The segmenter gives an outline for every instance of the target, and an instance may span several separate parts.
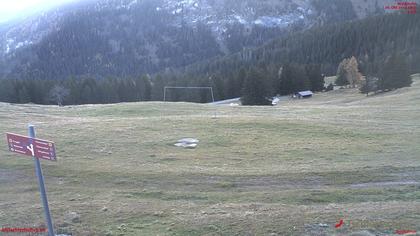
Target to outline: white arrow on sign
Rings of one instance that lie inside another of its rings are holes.
[[[35,156],[33,144],[29,144],[31,145],[27,146],[27,148],[30,152],[31,150],[32,156]]]

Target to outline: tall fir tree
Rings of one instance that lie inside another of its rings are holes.
[[[151,82],[152,89],[151,90],[151,99],[154,101],[163,101],[163,96],[165,84],[165,82],[162,76],[162,75],[159,74],[155,76],[155,77]]]
[[[304,66],[296,64],[286,64],[281,68],[279,85],[277,85],[278,89],[278,93],[282,95],[287,95],[299,92],[305,90],[311,90],[311,81],[310,81]]]
[[[29,96],[29,90],[25,87],[27,86],[22,86],[19,90],[18,94],[19,99],[19,103],[24,103],[22,104],[29,103],[31,102],[30,94]]]
[[[324,88],[325,83],[324,78],[321,71],[321,66],[318,64],[309,64],[311,65],[306,65],[306,72],[310,82],[311,86],[311,90],[315,92],[322,91]]]
[[[400,53],[394,53],[388,58],[381,69],[380,77],[378,83],[378,89],[383,91],[395,89],[410,86],[412,83],[412,79],[409,72],[409,68],[405,57]]]
[[[265,83],[263,74],[257,69],[255,68],[251,68],[247,74],[245,78],[243,90],[241,100],[243,105],[266,105],[270,104],[270,102],[267,98],[267,94],[266,83]]]

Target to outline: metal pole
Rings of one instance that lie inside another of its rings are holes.
[[[166,91],[167,87],[164,87],[164,96],[163,99],[165,103],[166,101]]]
[[[212,100],[212,102],[216,110],[216,106],[218,106],[214,104],[215,102],[213,91],[213,89],[211,86],[210,88]],[[214,118],[217,118],[217,113],[215,109],[214,114]]]
[[[45,216],[47,222],[48,230],[48,235],[51,236],[55,236],[49,208],[48,203],[47,196],[44,183],[44,177],[43,177],[41,165],[39,159],[35,157],[33,157],[35,164],[35,168],[36,174],[38,178],[40,194],[41,194],[41,199],[43,204]],[[28,125],[29,133],[29,137],[31,138],[36,138],[34,126],[30,124]],[[31,144],[34,141],[30,140]]]
[[[213,89],[214,88],[210,87],[212,99],[213,104],[215,101],[213,91]]]

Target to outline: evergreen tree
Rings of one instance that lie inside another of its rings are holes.
[[[80,103],[77,104],[94,104],[100,102],[101,100],[100,96],[98,96],[100,93],[97,84],[95,80],[90,78],[87,78],[82,80],[78,83],[81,84],[78,86],[80,90]]]
[[[293,81],[293,74],[292,69],[290,65],[287,64],[280,68],[279,75],[279,83],[277,87],[277,93],[283,95],[288,95],[294,92],[292,87]]]
[[[230,99],[230,98],[234,98],[237,97],[238,92],[238,88],[242,88],[240,87],[238,87],[237,81],[238,83],[237,78],[236,78],[231,75],[230,74],[230,79],[227,79],[226,86],[226,97]]]
[[[321,72],[321,66],[318,64],[312,64],[310,65],[306,65],[306,72],[309,79],[311,85],[310,88],[313,92],[322,91],[324,88],[324,83],[325,85],[324,77]]]
[[[294,72],[293,87],[293,93],[295,93],[301,91],[310,90],[311,88],[311,83],[307,74],[304,66],[300,65],[293,65]]]
[[[111,77],[104,80],[102,85],[103,91],[103,98],[102,103],[115,103],[119,102],[119,99],[117,89],[116,91],[117,85],[117,81],[115,78],[111,78]]]
[[[365,80],[363,80],[361,84],[360,91],[361,93],[365,93],[367,97],[368,96],[370,92],[376,92],[378,89],[378,78],[377,78],[373,76],[366,76]]]
[[[281,72],[279,72],[280,76],[280,82],[278,86],[278,93],[282,95],[287,95],[299,92],[305,90],[311,90],[311,82],[308,77],[304,66],[299,65],[295,64],[286,64],[281,68]]]
[[[410,86],[412,83],[412,78],[410,77],[408,65],[405,57],[399,53],[395,53],[389,57],[386,61],[381,69],[381,75],[378,84],[379,89],[383,91],[395,89]]]
[[[225,90],[222,78],[218,75],[216,75],[211,77],[210,76],[211,86],[213,88],[215,95],[215,99],[218,100],[223,100],[226,98],[225,94]]]
[[[149,101],[151,100],[152,86],[151,81],[149,75],[142,75],[136,82],[136,86],[135,88],[137,93],[141,94],[140,95],[136,100],[137,101]]]
[[[150,101],[152,96],[152,85],[150,76],[148,76],[145,78],[144,85],[145,83],[144,94],[144,101]]]
[[[11,80],[5,80],[1,82],[0,91],[0,102],[16,102],[14,101],[13,100],[13,93],[14,87]]]
[[[238,72],[235,79],[235,92],[233,97],[240,97],[242,92],[242,88],[244,87],[244,82],[247,75],[246,69],[243,67],[241,67]]]
[[[255,68],[251,68],[250,70],[245,78],[243,90],[241,100],[243,105],[266,105],[270,104],[270,102],[267,98],[266,89],[263,74]]]
[[[29,103],[31,102],[31,98],[30,98],[28,89],[24,86],[22,86],[19,90],[18,94],[19,102],[20,103],[24,104]]]
[[[163,101],[163,96],[165,84],[165,82],[163,78],[159,73],[151,82],[152,83],[151,90],[151,96],[153,101]]]

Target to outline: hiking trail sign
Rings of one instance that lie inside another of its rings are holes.
[[[41,166],[39,159],[43,159],[53,161],[57,161],[56,155],[55,146],[53,142],[36,138],[35,134],[35,130],[34,126],[29,124],[28,127],[28,136],[24,136],[11,133],[6,133],[9,149],[12,152],[33,157],[35,165],[35,171],[38,178],[39,188],[42,203],[44,208],[45,218],[47,222],[49,236],[55,236],[54,232],[53,225],[49,208],[47,196],[45,186],[44,179]]]
[[[33,138],[28,137],[11,133],[6,134],[10,152],[13,152],[33,157],[53,161],[57,161],[56,156],[55,147],[54,143],[50,141]]]

